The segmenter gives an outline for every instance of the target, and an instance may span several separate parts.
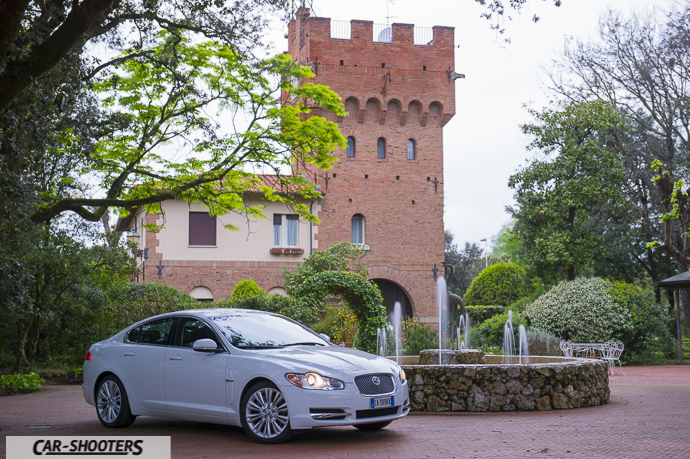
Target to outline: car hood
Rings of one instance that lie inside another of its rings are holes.
[[[295,371],[317,371],[326,376],[345,378],[351,380],[358,374],[377,373],[390,373],[397,374],[397,367],[394,361],[361,351],[337,346],[322,347],[318,346],[292,346],[284,348],[256,351],[258,357],[265,361],[274,363]]]

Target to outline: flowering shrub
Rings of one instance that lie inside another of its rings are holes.
[[[534,301],[524,312],[533,326],[550,332],[564,339],[576,342],[604,342],[620,334],[632,331],[633,327],[633,320],[631,312],[622,305],[616,302],[611,292],[611,284],[605,280],[598,278],[587,279],[581,278],[570,282],[566,281],[560,283]]]
[[[528,287],[527,278],[524,270],[520,267],[514,264],[508,263],[497,263],[486,268],[473,280],[464,297],[463,300],[466,305],[496,305],[507,306],[521,298],[527,293]]]
[[[347,342],[352,342],[357,331],[357,323],[356,316],[345,306],[326,306],[324,317],[311,328],[318,333],[323,333],[329,336],[334,343]]]
[[[418,355],[420,351],[427,349],[434,349],[438,348],[438,332],[432,329],[427,325],[414,318],[406,317],[403,321],[402,339],[403,355]]]

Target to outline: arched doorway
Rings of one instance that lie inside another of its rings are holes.
[[[391,317],[394,307],[395,301],[400,302],[403,317],[413,317],[412,305],[408,296],[402,288],[398,284],[386,279],[371,279],[378,287],[381,292],[388,315]]]

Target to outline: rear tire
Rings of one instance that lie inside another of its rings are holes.
[[[242,399],[240,412],[242,425],[246,433],[257,442],[272,444],[285,442],[291,438],[293,433],[290,427],[287,402],[280,390],[269,381],[262,381],[252,386],[246,393]]]
[[[382,429],[386,427],[393,422],[391,421],[384,421],[380,422],[364,424],[359,424],[353,426],[361,431],[374,431]]]
[[[137,417],[131,414],[128,398],[122,382],[115,375],[108,375],[100,381],[96,394],[96,405],[97,415],[101,423],[105,426],[111,428],[121,428],[126,427],[132,424]]]

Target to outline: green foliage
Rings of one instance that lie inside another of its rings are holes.
[[[483,270],[472,282],[463,299],[465,305],[497,305],[506,306],[514,302],[519,299],[527,293],[527,279],[524,270],[515,264],[509,263],[500,263],[490,266]]]
[[[418,355],[422,350],[431,349],[437,349],[439,341],[437,330],[431,329],[428,325],[421,322],[418,319],[406,317],[403,321],[403,340],[404,346],[403,351],[403,355]]]
[[[278,173],[298,161],[327,170],[335,160],[332,152],[346,144],[335,123],[320,116],[305,116],[316,107],[340,115],[346,115],[338,96],[325,86],[307,83],[295,88],[290,81],[314,77],[309,67],[301,67],[284,54],[254,63],[230,45],[217,41],[202,41],[191,32],[179,29],[174,33],[162,31],[152,37],[148,47],[124,50],[112,71],[98,73],[91,86],[101,99],[108,134],[99,137],[91,154],[93,161],[83,164],[72,173],[76,177],[90,174],[104,177],[98,183],[109,197],[107,201],[84,198],[76,200],[66,195],[47,196],[30,217],[34,222],[44,222],[69,210],[88,220],[97,221],[110,208],[129,209],[143,205],[152,211],[160,211],[160,202],[171,198],[205,203],[212,215],[223,215],[229,212],[242,212],[254,217],[264,217],[262,206],[248,204],[242,197],[247,191],[260,192],[266,200],[294,203],[297,196],[308,199],[320,196],[304,176]],[[232,124],[233,129],[226,129],[209,117],[210,110],[217,112],[231,110],[246,118],[246,122]],[[269,186],[249,171],[271,166],[276,174],[276,186]],[[159,146],[176,140],[187,152],[172,159],[161,153]],[[297,204],[294,209],[308,221],[316,221],[306,206]],[[294,97],[280,97],[281,92]]]
[[[314,275],[306,279],[295,291],[295,297],[315,307],[323,307],[325,296],[334,295],[339,296],[356,316],[358,324],[358,330],[354,340],[354,347],[369,352],[375,352],[377,329],[388,325],[386,309],[383,305],[383,300],[380,292],[374,283],[356,274],[345,271],[325,271]]]
[[[234,302],[258,296],[265,295],[265,290],[258,286],[258,284],[252,279],[246,279],[238,282],[235,286],[233,290],[231,295],[230,300]]]
[[[329,271],[347,271],[352,272],[362,277],[367,278],[367,271],[363,264],[359,262],[364,253],[358,246],[349,242],[342,241],[333,243],[328,249],[315,252],[306,259],[292,272],[288,271],[286,267],[283,272],[285,279],[284,285],[288,294],[292,295],[301,284],[307,279],[318,273]]]
[[[602,239],[604,231],[595,224],[602,208],[615,208],[623,198],[622,187],[625,177],[622,161],[612,142],[624,129],[624,123],[616,108],[606,102],[596,100],[566,104],[561,110],[530,111],[538,123],[523,125],[523,132],[535,138],[528,148],[543,153],[543,159],[533,161],[525,169],[510,177],[509,186],[515,190],[516,206],[507,208],[515,219],[514,234],[519,240],[519,256],[528,262],[531,272],[547,282],[565,278],[574,279],[576,272],[592,265],[593,254],[603,252]]]
[[[527,338],[529,351],[530,355],[541,356],[563,356],[562,352],[560,348],[560,338],[552,333],[551,332],[534,327],[527,328]]]
[[[15,374],[9,375],[4,375],[0,376],[0,390],[4,393],[28,393],[37,391],[41,389],[41,384],[45,382],[45,380],[35,373],[23,374]]]
[[[267,295],[262,293],[257,295],[238,299],[235,299],[234,296],[227,300],[218,302],[213,306],[218,307],[224,307],[246,309],[253,309],[277,313],[289,317],[310,327],[318,321],[324,313],[323,305],[311,305],[297,298],[290,297],[279,295]]]
[[[311,328],[315,331],[328,335],[334,343],[347,342],[352,342],[357,331],[357,321],[355,315],[350,311],[348,307],[339,305],[340,306],[326,306],[326,311],[322,318]]]
[[[534,282],[532,286],[532,292],[526,296],[524,296],[508,306],[507,309],[522,313],[527,307],[531,304],[540,296],[550,288],[539,282]]]
[[[622,357],[628,362],[641,364],[648,363],[656,363],[665,358],[671,358],[675,355],[673,333],[674,318],[666,306],[658,303],[652,290],[621,282],[611,282],[610,290],[615,302],[628,311],[632,318],[632,327],[617,332],[615,337],[625,343],[625,351]]]
[[[490,318],[472,329],[470,333],[471,341],[470,345],[474,348],[475,344],[481,348],[487,346],[503,346],[504,332],[504,328],[509,316],[508,312],[504,312]],[[518,342],[517,337],[519,325],[526,325],[525,319],[518,313],[513,312],[512,318],[514,337],[514,343]]]
[[[0,352],[2,366],[19,373],[37,366],[75,365],[82,361],[87,347],[95,341],[105,338],[112,329],[105,317],[108,309],[108,298],[113,290],[127,283],[126,275],[132,272],[132,262],[124,245],[111,246],[90,228],[79,221],[67,221],[64,229],[51,229],[47,227],[25,227],[23,235],[2,246],[0,264],[0,302],[4,305],[0,314],[0,326],[4,331],[0,336]],[[92,238],[88,247],[80,240],[79,236]]]
[[[127,326],[151,316],[180,310],[201,308],[214,305],[210,303],[199,302],[189,295],[163,283],[147,282],[143,283],[128,283],[124,285],[117,291],[111,293],[108,313],[106,320],[111,324],[111,332],[115,333]]]
[[[505,311],[506,308],[502,306],[492,305],[488,306],[480,305],[470,305],[465,307],[465,311],[469,314],[470,324],[476,325],[480,324],[492,317],[496,315],[501,314]]]
[[[550,332],[564,339],[576,342],[604,342],[610,339],[630,333],[634,331],[632,312],[623,305],[616,302],[611,290],[611,284],[605,280],[598,278],[586,279],[580,278],[573,281],[565,281],[560,283],[534,301],[525,311],[533,326]]]

